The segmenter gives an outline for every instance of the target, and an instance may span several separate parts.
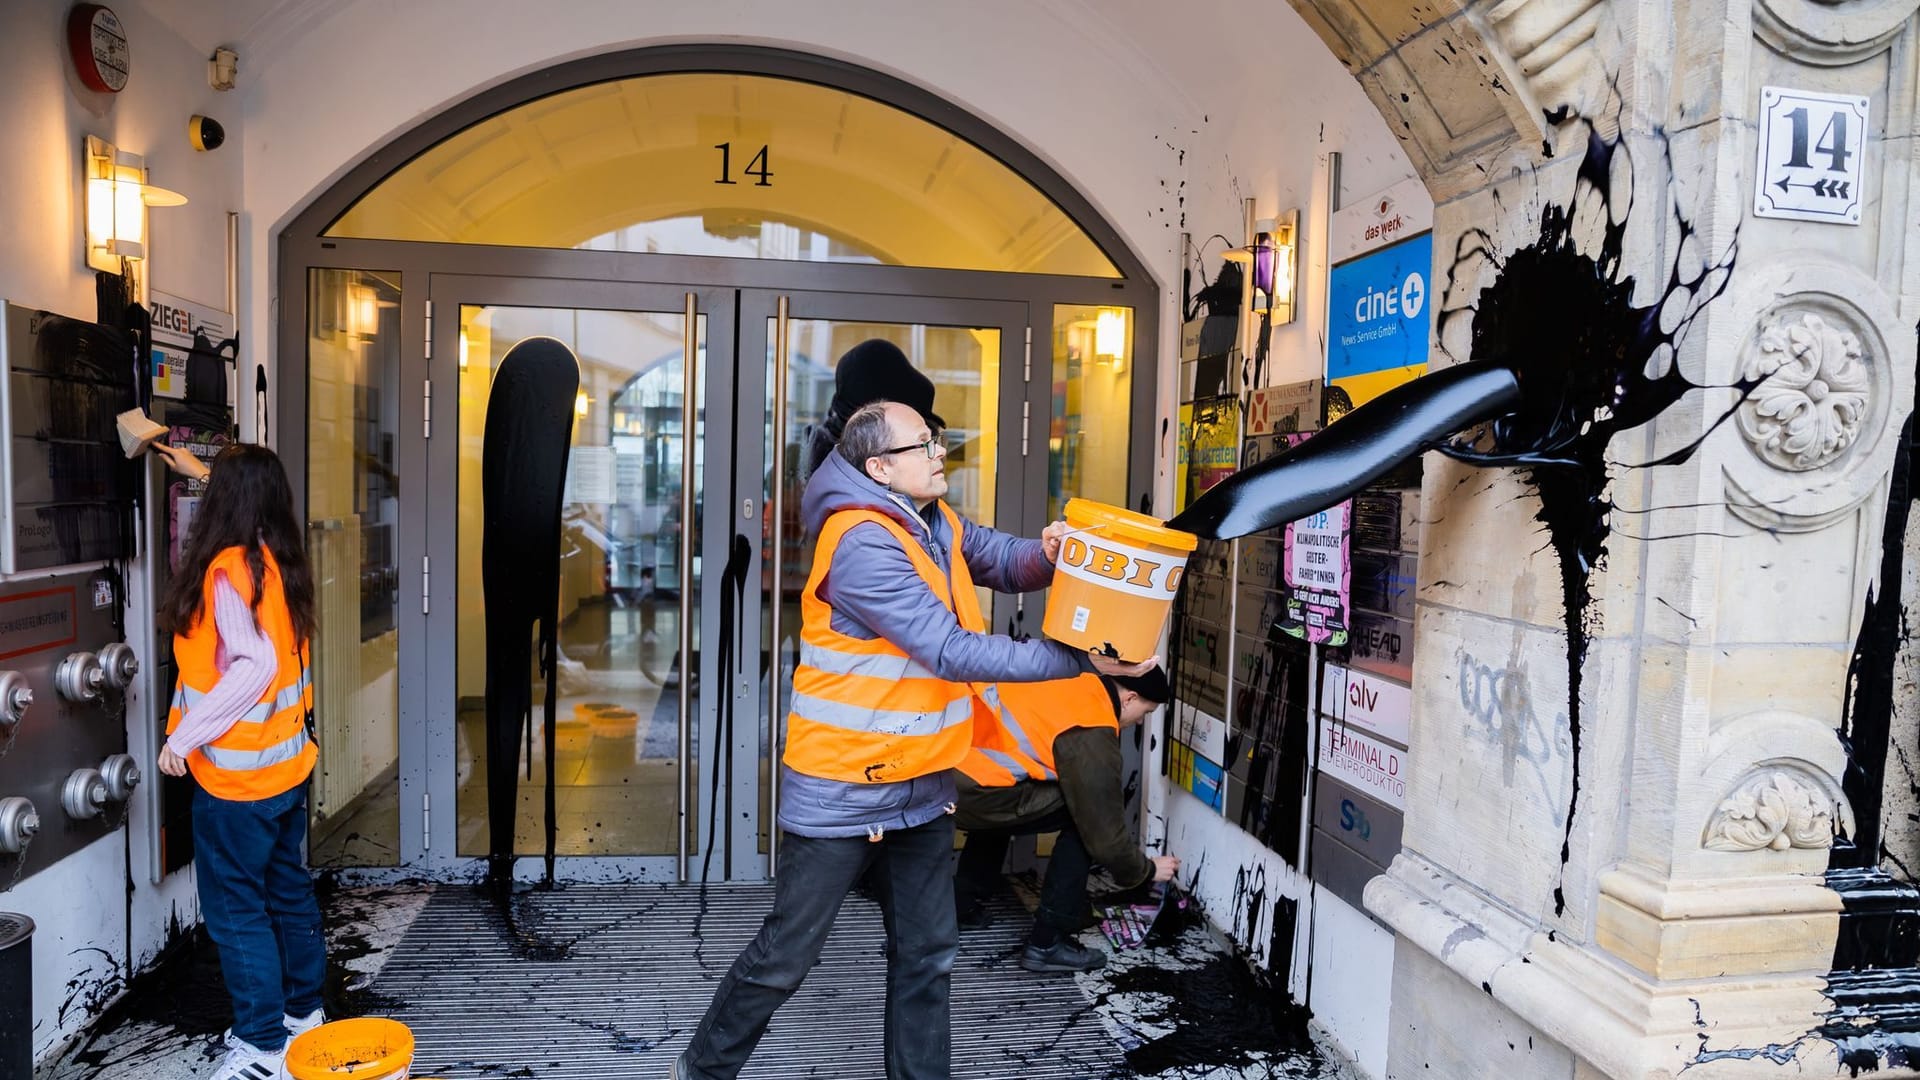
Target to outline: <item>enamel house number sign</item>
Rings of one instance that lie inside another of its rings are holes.
[[[1814,92],[1768,86],[1762,88],[1759,118],[1755,198],[1755,216],[1858,225],[1865,196],[1862,187],[1864,148],[1868,128],[1869,102],[1865,96]]]

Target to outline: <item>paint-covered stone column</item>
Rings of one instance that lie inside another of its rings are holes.
[[[1321,29],[1385,110],[1457,111],[1463,68],[1518,102],[1516,135],[1440,151],[1410,122],[1436,208],[1437,363],[1500,359],[1520,367],[1534,413],[1453,460],[1431,454],[1426,474],[1413,729],[1403,856],[1367,890],[1368,905],[1397,931],[1389,1075],[1666,1077],[1759,1071],[1828,1075],[1871,1058],[1881,1014],[1849,1009],[1835,965],[1843,918],[1890,879],[1879,863],[1885,761],[1920,749],[1888,744],[1888,725],[1853,688],[1894,661],[1867,641],[1888,522],[1904,523],[1903,429],[1914,402],[1916,251],[1911,219],[1916,3],[1745,0],[1683,5],[1510,0],[1427,11],[1430,25],[1371,54],[1333,5],[1317,5]],[[1892,916],[1848,923],[1855,937],[1907,926]],[[1829,885],[1830,863],[1869,883],[1846,894]],[[1436,48],[1455,57],[1443,79],[1419,74]],[[1778,140],[1768,166],[1759,159],[1762,133]]]

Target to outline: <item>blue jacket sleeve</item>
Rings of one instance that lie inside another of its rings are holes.
[[[1051,581],[1053,566],[1046,558],[1041,540],[1011,536],[988,527],[969,523],[965,525],[961,553],[976,583],[998,592],[1018,594],[1046,587]]]
[[[887,639],[940,678],[960,682],[1028,682],[1070,678],[1091,669],[1081,652],[1047,639],[1019,641],[1004,635],[975,633],[962,628],[954,615],[929,588],[890,532],[875,524],[863,524],[850,529],[835,550],[823,590],[835,613],[836,625],[848,630],[840,620],[849,620],[871,635]]]

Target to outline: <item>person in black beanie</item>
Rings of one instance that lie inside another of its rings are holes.
[[[933,410],[935,386],[892,341],[871,338],[850,348],[840,359],[835,370],[835,391],[825,420],[811,429],[804,466],[798,477],[801,487],[836,445],[848,419],[863,406],[877,400],[895,401],[914,407],[937,433],[947,425]]]

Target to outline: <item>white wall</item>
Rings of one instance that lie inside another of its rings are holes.
[[[279,17],[242,56],[242,95],[246,103],[242,355],[261,356],[273,343],[275,232],[330,183],[399,132],[490,85],[572,58],[653,43],[751,42],[842,58],[921,85],[992,123],[1058,169],[1122,234],[1163,286],[1161,357],[1177,356],[1181,231],[1239,237],[1242,196],[1255,196],[1263,214],[1298,205],[1304,226],[1300,320],[1275,332],[1271,382],[1311,377],[1321,368],[1318,223],[1325,218],[1324,153],[1342,151],[1346,192],[1363,195],[1414,173],[1394,138],[1351,77],[1289,7],[1255,0],[1201,0],[1176,8],[1153,0],[937,3],[926,0],[849,0],[831,8],[767,0],[682,4],[579,0],[563,10],[509,0],[419,0],[403,5],[368,0],[313,2]],[[1149,809],[1189,865],[1208,864],[1196,894],[1225,930],[1240,869],[1264,868],[1272,897],[1302,889],[1278,858],[1241,831],[1168,790],[1150,763]],[[1332,1030],[1354,1030],[1333,1017],[1347,1002],[1312,1003]],[[1164,506],[1171,489],[1171,454],[1164,452],[1156,502]],[[1162,364],[1161,415],[1172,414],[1172,365]],[[1358,998],[1383,1001],[1387,971]],[[242,431],[252,431],[250,395],[243,395]],[[1242,943],[1263,954],[1266,939]]]
[[[113,4],[130,34],[132,66],[128,88],[119,95],[98,94],[82,86],[65,56],[66,0],[14,0],[0,10],[0,132],[8,149],[0,163],[0,299],[90,319],[96,315],[93,274],[84,266],[81,163],[84,135],[96,134],[131,152],[145,155],[153,182],[189,195],[190,205],[151,213],[149,278],[157,288],[220,307],[225,300],[225,213],[238,205],[240,174],[238,102],[207,87],[204,56],[132,0]],[[35,1044],[37,1058],[74,1034],[114,995],[128,972],[149,961],[164,942],[171,921],[192,925],[196,916],[190,871],[154,887],[148,850],[153,818],[146,800],[136,796],[127,833],[116,833],[0,894],[0,909],[23,912],[35,920],[34,960]],[[187,145],[186,122],[193,113],[213,115],[226,126],[232,141],[224,150],[201,155]],[[129,748],[152,776],[151,704],[137,695],[128,708]],[[136,563],[133,624],[149,624],[152,604],[136,590],[141,571]],[[150,625],[129,632],[142,659],[152,654]]]
[[[1391,980],[1396,939],[1390,931],[1322,887],[1313,886],[1310,919],[1312,1006],[1316,1023],[1367,1077],[1386,1076]]]

